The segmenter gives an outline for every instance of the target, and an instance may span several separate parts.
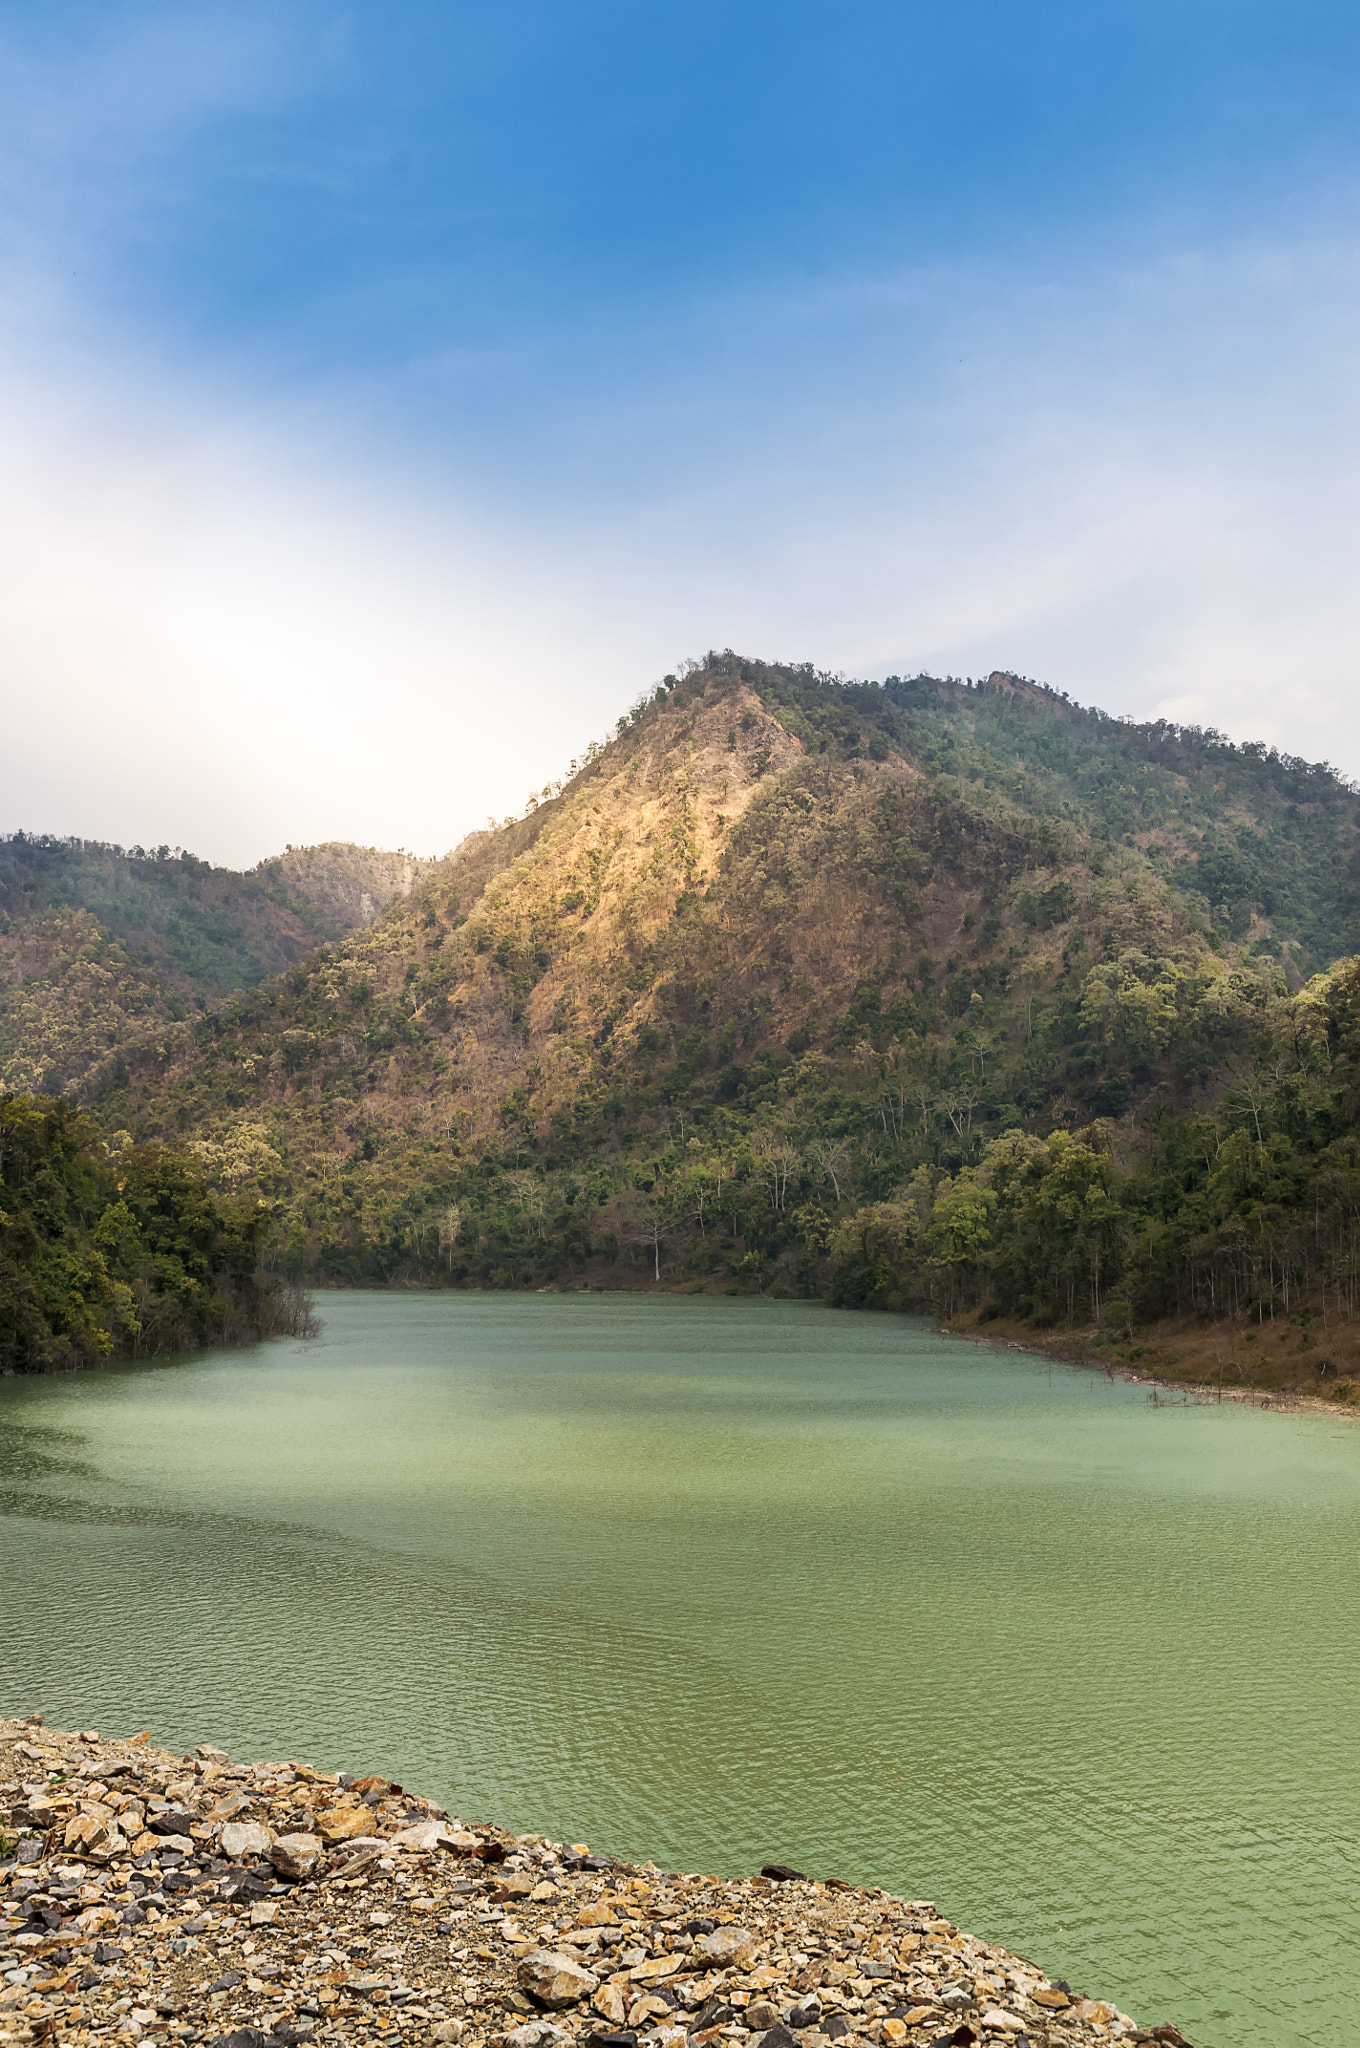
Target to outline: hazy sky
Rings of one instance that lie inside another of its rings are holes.
[[[647,682],[713,645],[865,675],[1018,669],[1115,711],[1209,722],[1360,773],[1359,13],[1352,5],[1215,0],[386,0],[384,5],[0,2],[0,826],[174,845],[236,865],[295,842],[340,836],[437,852],[559,771]]]

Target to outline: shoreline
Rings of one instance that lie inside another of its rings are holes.
[[[1186,1405],[1236,1404],[1281,1413],[1313,1412],[1353,1423],[1360,1422],[1360,1322],[1356,1323],[1356,1391],[1346,1400],[1331,1400],[1287,1382],[1275,1386],[1219,1376],[1174,1372],[1175,1358],[1157,1360],[1153,1345],[1139,1345],[1139,1353],[1154,1352],[1148,1364],[1102,1346],[1096,1326],[1084,1332],[1036,1333],[1022,1324],[1003,1322],[981,1327],[975,1319],[934,1317],[928,1310],[836,1308],[836,1312],[909,1316],[933,1323],[936,1334],[1104,1373],[1106,1377],[1180,1395]],[[311,1307],[314,1296],[335,1293],[410,1295],[551,1295],[728,1299],[758,1302],[795,1301],[807,1306],[831,1306],[815,1296],[767,1295],[756,1290],[711,1288],[698,1284],[673,1285],[648,1280],[628,1287],[607,1287],[588,1281],[520,1288],[471,1288],[351,1281],[305,1283],[304,1292]],[[238,1348],[227,1339],[155,1354],[126,1354],[30,1373],[0,1366],[0,1380],[52,1378],[128,1364],[177,1363],[220,1348]],[[1231,1338],[1232,1325],[1196,1327],[1195,1335],[1220,1347]],[[262,1344],[300,1333],[277,1331],[251,1340]],[[304,1335],[319,1335],[319,1324]]]
[[[1175,1372],[1175,1355],[1158,1357],[1158,1331],[1172,1330],[1188,1343],[1195,1339],[1215,1346],[1216,1359],[1223,1346],[1254,1341],[1251,1330],[1240,1333],[1234,1323],[1152,1326],[1136,1357],[1104,1348],[1096,1325],[1082,1332],[1038,1333],[1023,1324],[1003,1320],[983,1327],[975,1319],[938,1317],[924,1309],[850,1309],[836,1306],[835,1313],[904,1316],[932,1322],[937,1333],[1106,1373],[1108,1377],[1197,1397],[1195,1406],[1227,1401],[1282,1412],[1314,1411],[1354,1422],[1360,1421],[1360,1319],[1355,1326],[1357,1391],[1351,1400],[1330,1400],[1317,1393],[1299,1391],[1293,1382],[1273,1385],[1226,1377],[1219,1359],[1219,1373]],[[831,1306],[815,1295],[769,1295],[761,1291],[644,1279],[631,1286],[606,1286],[587,1280],[546,1284],[530,1289],[467,1288],[377,1283],[308,1283],[308,1293],[491,1294],[683,1298],[687,1296],[766,1302],[800,1302],[808,1306]]]
[[[1013,1334],[1006,1328],[995,1334],[972,1325],[961,1325],[941,1320],[937,1325],[938,1334],[1000,1350],[1025,1354],[1103,1374],[1108,1378],[1180,1395],[1181,1401],[1166,1405],[1211,1406],[1226,1403],[1277,1413],[1314,1413],[1353,1424],[1360,1422],[1360,1408],[1350,1403],[1329,1400],[1288,1387],[1271,1387],[1171,1376],[1104,1353],[1086,1338],[1078,1336],[1045,1338]]]
[[[139,1735],[120,1740],[48,1729],[39,1715],[0,1723],[0,2045],[161,2041],[239,2048],[437,2043],[479,2048],[940,2048],[982,2042],[1028,2048],[1154,2042],[1187,2048],[1174,2025],[1142,2030],[1112,2003],[1084,1996],[1023,1958],[962,1932],[926,1902],[770,1866],[747,1880],[678,1874],[460,1818],[378,1775],[331,1774],[296,1762],[237,1764],[208,1742],[183,1758]]]

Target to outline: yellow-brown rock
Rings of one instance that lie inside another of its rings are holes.
[[[643,1995],[634,2002],[627,2012],[627,2025],[631,2028],[643,2027],[652,2017],[670,2017],[670,2007],[663,2001],[650,1995]]]
[[[374,1832],[374,1816],[366,1806],[338,1805],[318,1814],[316,1820],[317,1830],[326,1844],[338,1843]]]
[[[632,1982],[646,1984],[662,1980],[673,1975],[680,1969],[683,1958],[678,1955],[663,1955],[646,1961],[631,1972]]]
[[[627,2014],[627,2005],[620,1987],[611,1983],[599,1986],[592,1999],[592,2008],[615,2028],[624,2026]]]
[[[106,1862],[127,1854],[128,1844],[111,1816],[92,1811],[77,1816],[68,1823],[64,1838],[66,1848],[97,1862]]]

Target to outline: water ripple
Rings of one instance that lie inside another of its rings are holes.
[[[740,1872],[772,1858],[917,1895],[1152,2023],[1173,2016],[1202,2048],[1336,2043],[1359,2002],[1360,1806],[1346,1743],[1360,1626],[1349,1566],[1360,1525],[1360,1434],[1229,1408],[1151,1408],[1143,1391],[1020,1357],[946,1344],[918,1325],[747,1301],[329,1296],[321,1341],[0,1388],[0,1582],[6,1589],[0,1684],[7,1707],[267,1755],[379,1768],[479,1817],[544,1828],[678,1868]]]

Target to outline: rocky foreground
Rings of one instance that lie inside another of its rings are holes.
[[[958,1931],[928,1904],[776,1868],[742,1882],[674,1874],[456,1818],[383,1778],[328,1774],[294,1762],[239,1765],[208,1743],[187,1758],[151,1747],[145,1734],[121,1741],[46,1729],[37,1718],[0,1725],[0,2043],[119,2041],[153,2035],[210,2048],[293,2048],[293,2044],[460,2043],[469,2048],[900,2048],[922,2044],[1182,2043],[1174,2026],[1141,2031],[1111,2004],[1084,1997],[1016,1956]]]

